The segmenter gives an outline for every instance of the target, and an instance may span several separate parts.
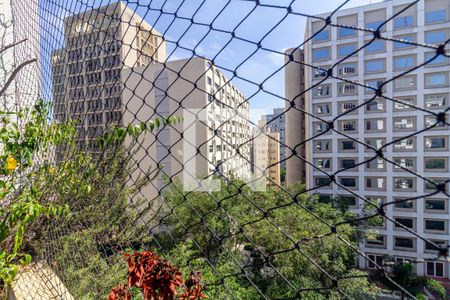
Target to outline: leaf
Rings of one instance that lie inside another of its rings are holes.
[[[29,265],[27,264],[31,263],[32,257],[30,254],[24,254],[22,258],[19,261],[20,264],[25,265]]]

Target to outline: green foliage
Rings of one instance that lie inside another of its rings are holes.
[[[111,158],[103,161],[99,164],[93,161],[92,157],[76,148],[74,141],[76,133],[75,122],[69,121],[62,123],[50,122],[49,118],[51,106],[40,99],[33,107],[17,112],[0,112],[0,186],[0,287],[6,287],[12,283],[21,265],[29,263],[32,259],[31,254],[42,252],[48,241],[44,238],[49,232],[44,229],[53,228],[58,224],[58,236],[63,245],[73,245],[77,241],[80,248],[86,251],[96,249],[108,243],[116,246],[125,241],[130,241],[129,235],[139,238],[135,231],[125,231],[131,227],[121,228],[125,220],[135,217],[127,213],[125,208],[128,203],[130,189],[124,187],[128,175],[126,167],[131,155],[125,157],[122,145],[126,137],[137,138],[143,133],[159,127],[181,121],[178,117],[150,121],[148,124],[131,125],[126,128],[115,128],[100,139],[105,150],[111,154]],[[66,270],[68,278],[78,278],[82,281],[89,270],[110,272],[113,265],[121,259],[94,250],[86,267],[72,266]],[[64,160],[58,163],[48,158],[57,146],[64,146],[67,150]],[[68,256],[74,254],[75,250],[63,247],[64,251],[58,254],[57,263],[71,261]],[[144,181],[139,179],[132,187],[137,189],[141,187]],[[93,289],[103,294],[103,286]],[[50,221],[50,217],[59,217],[59,225],[54,218]],[[120,273],[118,268],[117,274],[111,275],[111,280]],[[96,282],[90,281],[90,285],[96,286]],[[112,281],[105,284],[109,289]],[[117,138],[108,138],[111,134]],[[134,226],[138,231],[141,226]]]
[[[128,175],[131,171],[130,157],[125,158],[126,150],[122,149],[116,151],[105,158],[98,164],[94,164],[89,160],[84,159],[85,154],[79,154],[78,167],[88,173],[91,191],[78,192],[70,197],[62,197],[57,200],[62,204],[68,204],[71,209],[71,218],[59,220],[56,231],[58,238],[46,240],[33,246],[40,251],[44,252],[50,249],[58,249],[54,261],[57,265],[73,296],[77,299],[104,299],[112,287],[126,279],[127,270],[123,267],[125,264],[123,254],[135,248],[139,248],[149,242],[144,226],[139,224],[136,210],[128,209],[131,196],[148,181],[140,180],[131,187],[125,185]],[[55,231],[51,225],[45,235],[55,236]],[[134,205],[139,205],[141,201],[134,198]],[[66,172],[65,176],[66,180],[71,177]],[[77,176],[75,171],[73,177]]]
[[[424,286],[428,289],[433,293],[438,295],[440,299],[447,299],[447,293],[445,288],[442,284],[442,283],[434,279],[430,278],[426,278],[425,281]]]
[[[389,275],[390,279],[394,281],[404,289],[413,295],[418,299],[428,299],[425,295],[425,289],[439,297],[439,299],[447,299],[446,291],[443,285],[438,281],[430,278],[417,276],[411,263],[397,263],[392,267],[392,271]],[[380,275],[377,279],[394,290],[399,290],[403,293],[405,292],[400,289],[390,281]]]
[[[36,166],[33,170],[33,159],[46,152],[51,145],[57,145],[66,139],[72,139],[75,131],[69,126],[58,124],[48,124],[47,119],[49,106],[40,99],[33,108],[24,110],[16,113],[10,112],[0,112],[2,125],[0,132],[0,186],[1,190],[0,197],[1,204],[0,215],[0,284],[6,286],[13,281],[19,269],[19,265],[23,265],[31,262],[31,255],[20,252],[26,230],[30,223],[41,217],[61,216],[68,213],[68,207],[55,205],[51,203],[43,201],[45,190],[39,188],[33,182],[43,182],[47,176],[44,171],[49,167],[45,165]],[[23,183],[24,176],[28,179]],[[10,118],[15,118],[13,123]]]
[[[230,292],[238,298],[247,299],[261,299],[260,295],[250,281],[269,298],[290,298],[296,296],[296,289],[305,288],[325,288],[322,292],[302,292],[302,298],[317,299],[339,298],[340,294],[333,286],[332,280],[314,264],[316,263],[332,277],[339,277],[360,272],[352,269],[357,254],[334,234],[328,224],[337,224],[353,216],[350,212],[341,211],[301,193],[302,187],[296,186],[290,187],[290,195],[278,189],[270,189],[265,192],[254,192],[242,182],[236,180],[228,184],[223,184],[220,192],[196,192],[184,193],[181,186],[176,186],[165,194],[164,198],[173,213],[169,217],[164,219],[164,224],[171,228],[171,238],[160,237],[160,241],[166,240],[164,247],[172,248],[167,258],[176,265],[203,271],[207,295],[214,299],[224,299]],[[356,297],[357,293],[371,292],[373,288],[364,277],[344,279],[341,288],[347,293]],[[350,225],[343,223],[336,228],[338,235],[357,247],[356,229]],[[298,195],[293,203],[292,195]],[[174,244],[170,242],[172,238],[178,242]],[[240,268],[247,265],[245,269]]]

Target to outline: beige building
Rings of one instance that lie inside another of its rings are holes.
[[[285,136],[287,148],[285,146],[286,168],[286,186],[298,183],[306,183],[305,160],[306,156],[305,147],[305,113],[301,110],[305,110],[304,79],[304,57],[303,50],[294,48],[285,50],[286,55],[284,60],[287,64],[284,69],[285,73],[285,96],[286,100],[285,111]]]
[[[267,127],[265,121],[262,120],[258,122],[258,127],[253,128],[252,133],[253,140],[252,141],[252,158],[253,174],[254,178],[266,186],[281,186],[280,171],[280,132],[272,131],[270,127]]]
[[[212,179],[212,175],[246,179],[250,174],[250,148],[248,142],[250,138],[248,121],[249,105],[245,97],[224,75],[219,69],[203,58],[192,58],[168,62],[164,65],[158,64],[147,67],[138,67],[124,71],[122,75],[125,83],[124,97],[129,104],[124,115],[124,123],[146,122],[156,117],[183,116],[185,121],[174,126],[168,126],[155,132],[146,134],[135,159],[140,160],[140,167],[147,168],[157,164],[163,168],[153,192],[162,190],[167,184],[167,178],[177,178],[187,182],[197,179]]]
[[[450,36],[450,2],[446,0],[392,0],[338,11],[331,16],[331,22],[345,27],[325,26],[324,21],[313,18],[308,18],[305,39],[312,37],[305,45],[305,62],[316,67],[305,69],[305,88],[312,87],[306,94],[306,108],[313,116],[307,118],[306,136],[313,139],[307,146],[307,177],[308,185],[324,199],[338,199],[363,216],[375,212],[365,207],[380,206],[391,221],[385,220],[372,226],[377,234],[369,235],[359,248],[368,258],[360,257],[360,267],[370,269],[383,264],[385,255],[393,257],[396,262],[412,261],[417,274],[441,278],[450,278],[450,263],[438,256],[438,248],[447,249],[450,241],[449,194],[437,191],[437,184],[442,184],[448,192],[450,131],[447,125],[437,120],[438,113],[446,114],[449,106],[449,59],[441,55],[435,57],[436,49],[407,43],[373,39],[373,34],[351,28],[380,29],[380,34],[384,37],[437,46],[445,43]],[[326,69],[333,65],[333,75],[347,79],[326,78]],[[327,130],[329,122],[334,120],[334,131]],[[383,97],[376,97],[375,91],[381,87]],[[330,174],[336,174],[334,182],[329,179]],[[331,15],[326,13],[319,16],[325,18]],[[366,85],[358,87],[353,81]],[[383,157],[378,156],[378,151],[382,151]],[[411,71],[399,77],[404,71]],[[416,67],[427,62],[426,66]]]
[[[78,120],[78,135],[77,144],[95,155],[100,155],[95,139],[102,134],[108,124],[122,124],[122,116],[128,104],[123,95],[124,86],[122,73],[125,69],[147,65],[157,62],[164,62],[166,58],[166,46],[162,35],[123,3],[121,1],[65,18],[65,47],[55,50],[52,54],[54,117],[58,120],[64,120],[70,118]]]

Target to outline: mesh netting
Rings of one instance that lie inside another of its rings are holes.
[[[47,187],[51,201],[70,205],[71,217],[35,224],[26,245],[36,262],[22,276],[44,276],[49,280],[25,280],[38,285],[43,296],[29,295],[27,299],[41,299],[47,292],[58,299],[104,299],[113,286],[128,281],[124,253],[146,250],[155,252],[185,272],[201,272],[205,295],[212,299],[356,299],[395,289],[413,299],[426,280],[415,286],[395,274],[407,261],[418,274],[439,278],[448,278],[448,139],[448,4],[443,1],[388,1],[357,10],[347,9],[353,1],[324,1],[322,11],[303,1],[68,1],[37,1],[17,1],[15,12],[39,11],[19,32],[26,32],[26,39],[1,51],[27,44],[38,45],[34,56],[19,58],[31,70],[15,64],[17,82],[34,80],[39,65],[39,91],[29,92],[16,85],[17,103],[33,103],[33,99],[22,95],[35,95],[53,103],[51,122],[74,122],[76,131],[75,146],[61,145],[44,158],[55,163],[59,171],[76,163],[74,178],[90,180],[88,193],[74,189],[57,198],[60,180]],[[144,134],[126,137],[123,143],[110,142],[107,147],[98,141],[117,133],[117,128],[131,128],[152,123]],[[447,12],[441,21],[440,10]],[[84,154],[93,159],[86,163]]]

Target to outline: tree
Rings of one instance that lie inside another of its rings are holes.
[[[116,234],[131,227],[119,227],[132,222],[133,215],[127,213],[129,187],[124,189],[124,177],[131,153],[120,152],[126,138],[136,139],[143,133],[165,125],[180,122],[180,118],[175,117],[156,119],[148,122],[113,128],[99,139],[99,146],[112,156],[98,163],[88,154],[75,147],[75,123],[71,120],[61,123],[50,121],[51,104],[39,99],[34,106],[17,112],[0,112],[2,127],[0,131],[0,296],[6,292],[6,288],[12,283],[21,265],[29,263],[33,255],[42,254],[42,250],[51,245],[45,237],[49,232],[49,228],[54,229],[51,242],[62,241],[58,246],[62,247],[56,259],[57,263],[79,253],[68,247],[80,244],[79,250],[87,250],[83,254],[90,253],[89,257],[100,257],[85,268],[108,268],[109,264],[104,263],[102,256],[114,261],[117,257],[109,257],[113,248],[125,240],[130,241],[126,234],[132,234],[137,240],[141,236],[132,231],[125,231],[123,235]],[[55,147],[65,145],[70,153],[58,164],[50,154]],[[145,183],[139,180],[131,188],[139,188]],[[76,274],[83,268],[65,269]],[[64,217],[58,226],[53,217]],[[138,230],[142,227],[132,225],[132,229]],[[104,251],[98,251],[97,246]]]
[[[447,299],[446,290],[440,282],[431,278],[422,277],[417,275],[412,264],[407,262],[400,262],[396,263],[392,263],[391,271],[388,275],[390,280],[385,277],[385,275],[379,274],[379,270],[375,275],[375,279],[394,290],[400,291],[402,299],[405,299],[406,295],[405,290],[419,299],[428,299],[424,296],[426,290],[431,293],[436,295],[440,299]],[[390,257],[386,257],[386,260],[394,261]]]
[[[285,298],[296,297],[298,289],[306,289],[301,293],[303,298],[320,299],[339,298],[340,294],[329,275],[334,278],[349,277],[338,281],[338,286],[346,293],[356,298],[359,293],[370,292],[374,289],[363,276],[362,272],[352,269],[357,253],[340,239],[344,239],[357,248],[357,236],[356,228],[344,222],[354,214],[335,209],[330,204],[320,203],[313,197],[306,196],[299,185],[291,187],[288,193],[277,189],[269,189],[265,192],[254,192],[240,180],[235,180],[223,185],[220,192],[183,192],[181,185],[176,185],[163,196],[170,213],[160,221],[170,229],[170,234],[159,236],[159,242],[166,241],[163,246],[171,249],[168,259],[177,265],[201,271],[207,287],[206,294],[214,299],[223,299],[231,291],[237,298],[250,299],[260,299],[260,292],[270,298]],[[326,224],[342,224],[336,227],[337,234],[333,234],[331,227]]]

